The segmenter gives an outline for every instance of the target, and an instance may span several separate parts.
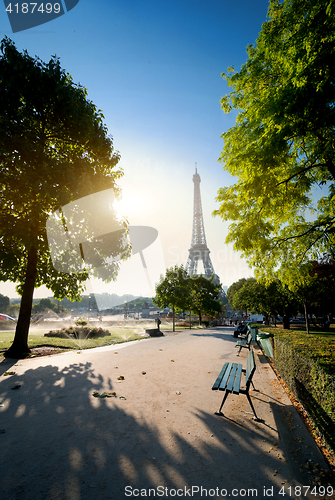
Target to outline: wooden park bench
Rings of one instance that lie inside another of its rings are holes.
[[[239,324],[235,329],[233,334],[235,338],[239,337],[241,338],[245,338],[249,330],[248,331],[248,326],[245,324]]]
[[[244,325],[246,326],[242,329],[241,330],[239,334],[238,333],[238,338],[240,338],[245,339],[247,336],[249,332],[251,333],[249,329],[247,325]]]
[[[239,339],[236,344],[235,347],[239,347],[238,355],[239,355],[242,348],[248,348],[250,352],[250,345],[252,340],[252,336],[250,332],[250,330],[245,338],[243,338]]]
[[[243,369],[242,364],[230,362],[225,362],[212,388],[214,390],[225,391],[225,392],[219,411],[215,412],[216,415],[224,416],[221,410],[229,394],[245,394],[253,411],[256,421],[262,421],[257,416],[249,394],[250,385],[252,384],[254,390],[256,391],[252,379],[256,368],[253,349],[251,349],[248,355],[246,369]],[[245,384],[242,383],[242,376],[245,372]]]

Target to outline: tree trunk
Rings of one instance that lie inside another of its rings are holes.
[[[173,304],[172,308],[173,314],[173,332],[175,332],[175,308]]]
[[[5,356],[11,358],[16,358],[16,359],[25,357],[30,351],[28,347],[28,337],[31,315],[33,296],[37,271],[37,248],[32,246],[28,252],[28,258],[26,275],[23,290],[18,320],[15,335],[12,346],[5,352]]]
[[[290,324],[288,315],[284,314],[286,315],[283,315],[283,328],[286,329],[290,329]]]
[[[307,310],[307,305],[305,300],[304,303],[304,311],[305,317],[306,331],[308,335],[310,333],[308,317]]]

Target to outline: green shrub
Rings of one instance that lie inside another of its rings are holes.
[[[78,326],[83,326],[81,327],[87,326],[88,322],[84,319],[82,318],[80,318],[76,320],[75,323]]]
[[[78,339],[95,338],[107,336],[111,335],[109,331],[101,328],[96,328],[98,327],[93,328],[85,326],[80,327],[70,327],[59,330],[54,331],[50,331],[43,336],[49,337],[68,338]]]
[[[302,354],[292,340],[275,337],[275,364],[276,368],[287,385],[298,401],[302,404],[309,415],[316,429],[324,439],[330,448],[335,452],[335,375],[327,372],[317,359],[311,359],[316,356],[314,352],[310,358],[304,353]]]

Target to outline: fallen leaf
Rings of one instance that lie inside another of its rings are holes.
[[[181,395],[181,392],[180,391],[176,391],[177,396],[178,395]]]
[[[105,398],[117,397],[115,392],[108,392],[110,393],[103,392],[101,393],[97,391],[94,391],[92,394],[94,397]]]
[[[171,361],[172,362],[174,362],[173,358]]]
[[[4,376],[15,375],[16,372],[9,371],[5,371],[7,372],[4,372],[3,376],[4,374]]]
[[[124,400],[126,400],[126,397],[122,396],[120,396],[119,399]]]
[[[124,375],[123,377],[122,375],[118,377],[117,380],[124,380]]]
[[[16,385],[11,388],[13,390],[18,389],[22,386],[20,385]]]
[[[142,371],[142,374],[145,375],[147,373],[144,371]]]

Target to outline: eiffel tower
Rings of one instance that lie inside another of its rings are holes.
[[[210,256],[210,251],[207,246],[204,227],[200,189],[200,184],[201,180],[196,168],[193,176],[194,190],[193,224],[191,247],[189,250],[189,256],[186,265],[186,269],[189,276],[197,274],[198,261],[202,260],[206,278],[210,279],[214,274],[214,283],[217,284],[221,281],[215,273]]]

